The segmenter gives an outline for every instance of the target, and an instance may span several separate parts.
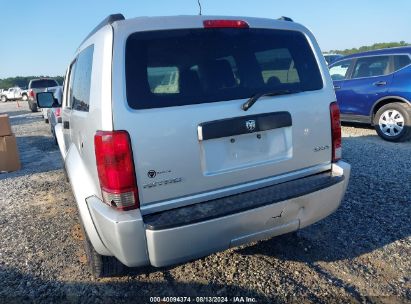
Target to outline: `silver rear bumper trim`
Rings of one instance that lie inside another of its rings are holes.
[[[143,216],[148,214],[181,207],[202,202],[216,199],[244,192],[285,182],[326,171],[331,169],[332,163],[328,162],[297,171],[289,172],[285,174],[272,177],[261,180],[253,181],[248,183],[224,188],[179,198],[153,203],[146,205],[142,205],[140,210]]]

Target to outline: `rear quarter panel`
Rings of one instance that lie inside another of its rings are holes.
[[[101,194],[96,165],[94,146],[94,136],[97,130],[112,130],[111,99],[111,67],[112,45],[112,30],[110,26],[106,26],[82,44],[76,53],[76,55],[89,46],[94,45],[90,94],[89,112],[78,111],[67,108],[62,108],[70,122],[70,139],[65,159],[65,163],[72,187],[78,206],[79,211],[86,230],[95,249],[101,254],[110,254],[101,242],[96,232],[86,205],[86,197],[95,196],[101,198]]]
[[[396,72],[393,76],[393,80],[391,86],[390,86],[388,95],[393,96],[399,96],[405,99],[409,102],[411,102],[411,65],[408,66]]]

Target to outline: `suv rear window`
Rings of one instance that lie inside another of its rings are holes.
[[[31,82],[31,88],[44,88],[57,86],[59,85],[55,80],[49,79],[43,79],[41,80],[35,80]]]
[[[317,62],[307,40],[303,34],[295,31],[260,29],[185,29],[181,30],[155,31],[134,33],[127,39],[125,66],[127,99],[130,106],[135,109],[144,109],[195,104],[247,98],[255,94],[280,90],[312,91],[322,89],[323,83]]]

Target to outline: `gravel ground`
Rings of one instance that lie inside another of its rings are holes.
[[[0,175],[0,302],[103,302],[150,302],[151,296],[190,296],[193,303],[197,296],[212,296],[227,297],[230,302],[237,296],[252,298],[256,303],[289,302],[332,302],[411,303],[411,142],[395,144],[381,140],[373,129],[350,126],[343,126],[343,156],[352,166],[351,181],[343,204],[334,214],[322,221],[296,233],[215,254],[183,265],[161,269],[147,268],[136,270],[135,274],[121,278],[93,279],[87,268],[75,203],[69,186],[65,181],[58,149],[53,143],[48,126],[42,121],[40,113],[30,113],[25,105],[18,109],[15,102],[0,103],[0,113],[7,112],[11,117],[12,127],[17,137],[22,163],[22,171]]]

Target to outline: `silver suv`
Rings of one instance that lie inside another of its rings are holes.
[[[82,42],[66,73],[62,111],[62,123],[56,125],[56,135],[76,201],[85,235],[87,254],[95,276],[117,275],[128,267],[151,265],[159,267],[187,261],[229,248],[294,231],[307,226],[331,214],[340,204],[349,180],[350,165],[341,161],[341,133],[338,107],[327,65],[313,36],[306,28],[288,19],[278,20],[208,16],[144,17],[127,20],[121,15],[110,15]],[[58,106],[51,93],[38,93],[39,107]]]

